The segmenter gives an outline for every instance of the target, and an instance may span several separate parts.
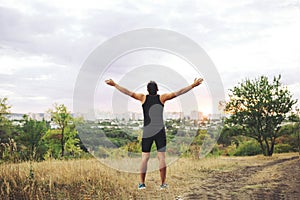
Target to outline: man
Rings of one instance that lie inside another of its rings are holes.
[[[166,164],[165,160],[166,142],[166,135],[164,126],[163,121],[163,109],[165,102],[181,95],[189,91],[203,82],[203,78],[195,78],[194,83],[179,90],[175,92],[167,93],[160,95],[157,94],[158,89],[157,85],[154,81],[150,81],[147,86],[147,89],[149,94],[145,95],[141,93],[136,93],[129,90],[117,84],[111,79],[105,81],[108,85],[113,86],[121,92],[141,102],[143,109],[144,120],[144,124],[142,142],[142,160],[140,168],[140,182],[137,189],[146,189],[145,180],[146,174],[148,161],[150,156],[151,147],[154,141],[156,145],[160,171],[161,183],[160,188],[163,189],[167,188],[169,186],[165,183],[166,177]]]

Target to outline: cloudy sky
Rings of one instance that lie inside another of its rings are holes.
[[[110,38],[124,32],[141,28],[158,28],[172,30],[182,34],[197,42],[206,52],[214,63],[221,77],[226,92],[245,78],[255,78],[261,75],[265,75],[271,78],[276,75],[281,74],[283,83],[288,87],[296,99],[300,99],[300,85],[299,81],[300,63],[300,0],[239,0],[185,1],[80,1],[52,0],[53,1],[36,0],[12,1],[0,0],[0,97],[8,97],[9,104],[13,106],[11,111],[24,113],[33,112],[43,112],[52,107],[53,103],[63,103],[73,110],[73,93],[76,80],[83,63],[94,49]],[[163,54],[158,58],[162,60]],[[173,59],[169,59],[171,64]]]

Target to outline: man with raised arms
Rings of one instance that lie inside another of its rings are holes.
[[[166,136],[163,119],[163,111],[164,105],[167,101],[179,96],[189,91],[203,82],[203,78],[196,78],[192,84],[185,87],[175,92],[167,93],[161,95],[157,94],[158,88],[157,84],[153,81],[150,81],[147,85],[148,94],[136,93],[129,90],[121,86],[116,83],[111,79],[104,81],[109,85],[114,87],[121,92],[141,102],[143,109],[144,123],[142,141],[142,161],[140,167],[140,182],[137,189],[146,189],[145,180],[146,174],[148,161],[150,157],[151,145],[155,142],[157,150],[157,157],[158,155],[161,183],[160,188],[164,189],[168,187],[168,184],[165,183],[166,177],[166,164],[165,160],[166,144]]]

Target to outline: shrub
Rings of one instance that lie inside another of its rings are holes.
[[[191,146],[186,144],[181,144],[180,147],[180,153],[182,157],[190,157],[191,155],[191,154],[190,150]]]
[[[105,158],[109,157],[110,153],[105,147],[100,146],[98,149],[99,150],[95,152],[95,156],[99,158]]]
[[[293,151],[293,147],[291,145],[287,144],[279,144],[275,145],[274,153],[275,152],[276,153],[286,153],[291,152]]]
[[[226,156],[233,156],[236,151],[236,144],[232,143],[232,144],[228,146],[221,151],[222,152],[221,155]]]
[[[248,141],[241,144],[239,146],[233,155],[236,156],[250,156],[254,155],[261,154],[261,149],[259,145],[256,141],[251,141],[253,140],[249,141]]]
[[[221,149],[218,145],[214,145],[214,146],[210,152],[206,157],[217,157],[221,155],[222,154],[222,150]]]

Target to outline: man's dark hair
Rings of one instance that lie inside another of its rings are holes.
[[[147,89],[150,95],[156,95],[158,90],[158,87],[155,81],[150,81],[147,85]]]

